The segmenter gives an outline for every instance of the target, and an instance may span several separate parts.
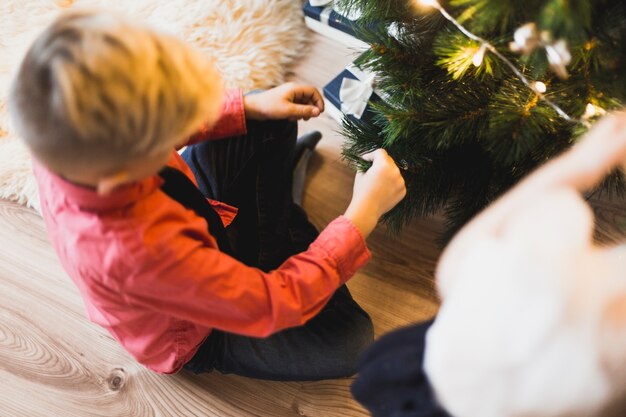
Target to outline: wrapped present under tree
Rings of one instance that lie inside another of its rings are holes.
[[[359,16],[357,12],[348,13],[341,11],[336,2],[332,0],[308,0],[304,7],[305,22],[309,28],[323,35],[338,41],[343,44],[361,50],[367,49],[370,45],[358,39],[355,30],[355,22]]]
[[[371,121],[374,114],[372,104],[381,101],[380,95],[375,86],[376,83],[374,74],[370,72],[361,70],[353,64],[351,64],[328,84],[324,87],[323,92],[326,104],[326,108],[330,115],[341,124],[345,116],[355,120]]]

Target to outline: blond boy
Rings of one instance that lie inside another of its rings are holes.
[[[355,303],[344,284],[370,257],[364,241],[381,216],[404,197],[404,182],[395,164],[383,150],[366,156],[374,164],[368,172],[357,175],[352,202],[345,214],[332,222],[319,235],[291,197],[292,170],[300,151],[296,149],[297,120],[317,117],[323,110],[323,101],[315,88],[291,83],[245,98],[240,91],[223,91],[219,76],[205,57],[176,39],[135,24],[115,14],[100,12],[76,12],[61,16],[37,38],[20,67],[11,93],[10,107],[19,130],[34,157],[43,213],[51,239],[64,267],[81,291],[89,318],[109,331],[136,360],[157,373],[174,373],[185,367],[195,372],[218,371],[268,379],[295,380],[342,377],[354,373],[356,355],[373,339],[370,317]],[[309,137],[300,144],[312,148],[317,139]],[[174,149],[189,145],[181,157]]]

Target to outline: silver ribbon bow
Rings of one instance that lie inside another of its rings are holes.
[[[349,66],[348,70],[357,76],[358,80],[347,78],[343,78],[339,96],[341,103],[341,111],[347,115],[352,115],[359,119],[361,119],[366,109],[370,99],[374,92],[375,75],[364,72],[353,66]]]

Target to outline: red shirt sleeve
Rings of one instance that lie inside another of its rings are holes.
[[[221,112],[221,115],[217,122],[212,127],[202,126],[199,128],[198,132],[191,136],[188,142],[183,146],[192,145],[207,140],[214,140],[243,135],[247,134],[247,129],[246,124],[242,90],[237,89],[226,91],[224,102]]]
[[[308,250],[290,258],[276,270],[266,273],[258,269],[249,267],[216,249],[190,237],[189,230],[176,236],[167,246],[176,252],[178,256],[162,256],[150,265],[152,270],[124,281],[130,286],[122,293],[129,303],[145,308],[154,309],[181,319],[229,332],[256,337],[265,337],[286,328],[302,325],[317,314],[325,305],[338,287],[347,281],[371,256],[359,231],[347,218],[341,216],[330,224],[310,246]]]

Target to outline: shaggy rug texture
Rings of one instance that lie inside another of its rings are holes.
[[[13,133],[7,111],[7,97],[11,81],[19,63],[34,38],[63,10],[75,8],[103,8],[120,11],[148,23],[157,29],[170,32],[191,43],[213,58],[228,87],[238,87],[247,90],[270,87],[282,83],[288,68],[299,58],[307,38],[300,0],[16,0],[0,0],[0,199],[10,200],[38,209],[39,205],[35,180],[32,175],[30,156],[18,137]]]

